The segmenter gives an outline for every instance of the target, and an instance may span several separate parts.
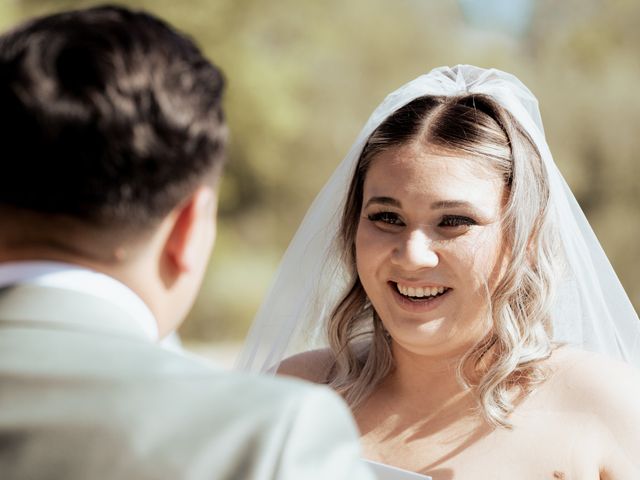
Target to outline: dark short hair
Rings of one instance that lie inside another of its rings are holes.
[[[64,12],[33,20],[0,37],[0,207],[68,217],[90,225],[129,228],[145,228],[160,220],[205,181],[214,181],[224,157],[226,130],[221,104],[224,82],[221,71],[208,61],[190,39],[150,14],[110,6]]]

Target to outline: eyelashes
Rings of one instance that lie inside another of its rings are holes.
[[[470,227],[478,224],[473,218],[465,216],[457,215],[444,215],[436,225],[439,227],[449,229],[460,229],[463,227]],[[366,215],[367,219],[372,222],[392,226],[404,226],[405,224],[400,215],[394,212],[383,211]]]
[[[473,225],[477,225],[477,222],[471,218],[463,216],[452,215],[444,216],[439,225],[443,227],[459,227],[464,226],[468,227]]]
[[[376,213],[367,215],[367,218],[371,221],[375,223],[380,222],[391,225],[404,225],[404,224],[398,214],[391,212],[380,212]]]

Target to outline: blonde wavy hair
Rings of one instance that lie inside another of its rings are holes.
[[[452,97],[427,96],[418,98],[393,113],[371,134],[358,160],[343,213],[339,235],[345,263],[354,278],[352,285],[333,312],[327,325],[329,345],[336,359],[328,379],[328,384],[341,393],[353,409],[357,409],[394,367],[390,338],[357,276],[355,257],[355,238],[363,201],[363,184],[372,159],[385,150],[417,140],[427,147],[474,157],[499,172],[504,179],[508,194],[501,230],[511,260],[494,290],[486,292],[491,325],[490,332],[463,356],[458,368],[459,381],[476,394],[480,411],[491,425],[510,428],[508,417],[514,408],[516,399],[526,395],[547,376],[540,362],[549,357],[553,349],[550,313],[554,280],[557,275],[554,223],[550,219],[547,177],[540,155],[531,139],[510,113],[487,95],[470,94]]]

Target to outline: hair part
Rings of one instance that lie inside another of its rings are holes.
[[[488,95],[469,94],[454,97],[425,96],[415,99],[389,116],[369,137],[357,163],[345,204],[339,236],[344,263],[354,279],[352,286],[333,312],[327,325],[329,343],[335,357],[335,365],[329,383],[343,395],[352,408],[357,409],[394,367],[389,338],[357,275],[355,241],[363,199],[364,182],[372,160],[384,151],[414,142],[431,151],[463,154],[473,158],[502,175],[508,194],[502,224],[502,231],[510,261],[493,292],[486,291],[491,329],[487,337],[480,339],[463,357],[458,368],[459,381],[476,393],[480,411],[489,423],[495,426],[509,427],[508,415],[513,411],[515,402],[546,377],[540,363],[552,352],[550,310],[555,272],[553,259],[556,255],[555,236],[548,209],[549,190],[541,157],[529,136],[509,113]]]

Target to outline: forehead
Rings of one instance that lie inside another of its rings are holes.
[[[387,150],[374,157],[365,178],[364,187],[364,196],[388,196],[396,198],[427,195],[441,199],[450,199],[463,200],[475,203],[488,202],[503,198],[504,182],[500,174],[491,167],[487,159],[464,154],[427,151],[419,145],[412,143]]]

